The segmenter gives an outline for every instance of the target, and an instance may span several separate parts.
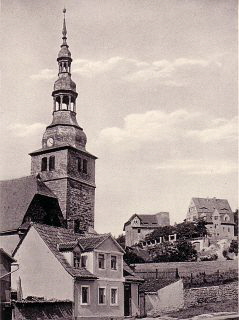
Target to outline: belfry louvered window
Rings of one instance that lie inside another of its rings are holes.
[[[83,162],[83,173],[87,174],[87,160],[84,159]]]
[[[82,159],[81,158],[77,158],[77,166],[78,172],[82,172]]]
[[[41,163],[41,171],[46,171],[47,169],[47,157],[43,157],[45,158],[42,158]]]
[[[49,169],[50,171],[55,170],[55,156],[50,156],[49,161]]]

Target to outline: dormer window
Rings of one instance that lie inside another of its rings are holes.
[[[224,216],[224,221],[230,221],[230,217],[227,215]]]
[[[73,266],[76,268],[80,268],[81,256],[80,252],[73,252]]]
[[[49,170],[51,171],[55,170],[55,156],[50,156],[49,161]]]
[[[41,163],[41,171],[46,171],[47,169],[47,157],[43,157],[45,158],[42,158]]]
[[[81,267],[86,268],[86,264],[87,256],[81,256]]]

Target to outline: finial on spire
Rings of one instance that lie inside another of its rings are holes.
[[[66,38],[67,40],[66,36],[67,32],[66,27],[65,17],[66,9],[64,6],[63,12],[64,16],[63,21],[63,28],[62,32],[63,36],[62,38],[63,40],[63,44],[66,44]]]

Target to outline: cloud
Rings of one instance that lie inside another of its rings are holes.
[[[114,76],[122,80],[129,82],[138,82],[154,80],[158,80],[158,82],[166,86],[182,86],[187,84],[185,79],[179,78],[176,79],[177,72],[182,72],[189,73],[192,68],[205,68],[212,65],[218,68],[221,66],[217,61],[208,59],[195,59],[179,58],[172,61],[166,60],[166,59],[150,62],[118,56],[104,60],[96,60],[96,61],[84,59],[76,59],[73,63],[74,65],[73,72],[83,77],[92,78],[101,74],[105,74],[114,73]]]
[[[127,115],[124,120],[123,128],[115,127],[104,128],[100,133],[99,139],[107,143],[114,144],[125,144],[136,148],[140,144],[148,142],[151,143],[155,141],[169,142],[170,141],[177,141],[181,140],[181,143],[189,139],[203,143],[219,140],[232,140],[236,139],[237,131],[237,122],[236,118],[230,119],[221,119],[223,118],[211,119],[205,114],[197,112],[190,112],[183,109],[179,109],[172,112],[168,112],[157,110],[148,111],[144,113],[132,114]],[[198,129],[191,129],[195,127]]]
[[[224,119],[220,118],[216,119],[211,122],[211,126],[202,130],[190,130],[187,134],[197,138],[203,142],[209,142],[227,140],[237,140],[237,139],[238,117],[235,117],[231,119]]]
[[[204,159],[172,159],[162,163],[155,168],[159,170],[177,171],[181,171],[191,175],[213,175],[217,174],[221,175],[236,172],[238,167],[236,162],[229,160],[220,160],[210,159],[212,160]]]
[[[40,71],[39,72],[38,74],[34,74],[30,76],[31,79],[36,80],[49,80],[55,78],[56,78],[56,71],[52,69],[44,69]]]
[[[9,127],[9,129],[13,134],[14,135],[18,137],[30,137],[31,135],[40,134],[45,129],[46,125],[42,123],[25,124],[19,123],[14,123],[16,124],[11,124]]]
[[[154,81],[165,86],[178,87],[188,85],[187,76],[196,69],[206,68],[212,66],[220,69],[221,65],[216,59],[197,59],[179,58],[171,61],[164,59],[150,62],[137,59],[133,59],[125,57],[116,56],[105,60],[92,60],[79,58],[74,60],[72,72],[86,78],[94,78],[101,75],[110,75],[111,79],[113,78],[132,83],[150,81]],[[31,79],[40,80],[44,79],[47,80],[55,78],[56,74],[52,69],[43,69],[39,73],[30,76]]]
[[[172,171],[180,170],[190,174],[227,174],[236,171],[237,165],[233,160],[235,153],[227,150],[234,149],[236,130],[236,119],[216,118],[215,119],[204,113],[194,112],[190,112],[183,109],[179,109],[172,112],[168,112],[160,110],[152,110],[144,113],[130,114],[126,116],[122,127],[110,127],[102,129],[96,142],[98,149],[107,149],[111,158],[115,158],[118,164],[117,156],[121,164],[126,163],[130,166],[132,162],[134,167],[148,168]]]

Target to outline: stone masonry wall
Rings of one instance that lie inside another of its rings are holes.
[[[233,300],[238,299],[238,281],[235,281],[230,283],[222,285],[196,288],[185,289],[184,292],[184,307],[186,308],[200,305],[204,303],[214,302],[218,302],[228,300]]]
[[[68,183],[67,208],[68,216],[79,220],[80,225],[80,229],[87,230],[90,225],[94,229],[94,214],[95,192],[95,188],[81,183],[73,180],[69,179]]]

